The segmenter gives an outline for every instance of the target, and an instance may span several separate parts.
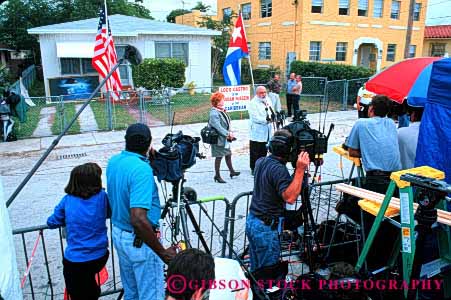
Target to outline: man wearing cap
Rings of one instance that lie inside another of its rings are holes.
[[[129,126],[125,134],[126,149],[109,160],[107,168],[107,190],[112,211],[113,237],[113,242],[119,257],[121,279],[124,290],[124,299],[164,299],[164,289],[163,262],[167,264],[176,255],[175,247],[165,249],[160,242],[156,234],[160,218],[160,203],[156,183],[154,179],[152,170],[147,159],[147,155],[152,138],[150,130],[146,125],[137,123]]]
[[[368,113],[369,104],[371,103],[372,97],[376,95],[375,94],[365,89],[365,85],[359,89],[357,97],[356,104],[358,112],[358,118],[369,118]]]

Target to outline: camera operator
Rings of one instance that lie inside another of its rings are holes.
[[[156,234],[160,218],[160,202],[157,188],[153,173],[146,156],[148,152],[152,138],[150,130],[146,125],[137,123],[129,126],[125,134],[126,149],[109,160],[107,168],[107,188],[110,204],[112,210],[113,240],[119,259],[121,279],[123,286],[125,299],[139,299],[160,300],[164,299],[164,288],[163,263],[169,263],[176,253],[175,247],[163,248]]]
[[[280,245],[279,236],[284,208],[284,203],[294,204],[300,194],[305,172],[310,164],[309,156],[307,152],[301,152],[298,156],[295,173],[293,179],[290,175],[286,166],[293,146],[293,137],[288,130],[283,129],[276,132],[269,143],[270,156],[258,160],[256,164],[254,186],[253,194],[248,217],[246,223],[246,234],[248,235],[250,256],[250,267],[251,271],[255,271],[261,268],[274,265],[279,262],[280,252]]]
[[[258,86],[256,90],[256,95],[250,102],[248,107],[250,127],[250,167],[253,175],[254,174],[255,162],[261,157],[265,157],[267,154],[267,144],[272,134],[273,125],[272,123],[275,117],[275,114],[271,104],[271,100],[267,95],[266,88],[263,86]]]

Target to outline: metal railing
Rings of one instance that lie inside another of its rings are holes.
[[[62,269],[62,262],[64,254],[64,246],[65,246],[63,229],[49,230],[47,225],[36,226],[13,230],[16,244],[16,251],[19,252],[19,243],[23,252],[23,257],[17,255],[17,258],[21,283],[23,290],[24,299],[62,299],[65,292],[64,287],[64,281]],[[102,296],[118,293],[122,290],[119,274],[117,270],[117,257],[114,250],[111,235],[111,222],[108,233],[110,244],[110,258],[107,263],[106,267],[109,274],[109,280],[102,287]],[[33,242],[33,235],[36,237]],[[32,249],[30,254],[29,248]]]
[[[62,270],[62,265],[65,243],[62,229],[51,230],[45,225],[13,230],[15,238],[18,264],[24,289],[25,299],[41,299],[47,297],[51,299],[61,299],[60,295],[64,294],[64,282]],[[243,252],[248,244],[245,228],[245,224],[252,196],[252,191],[238,194],[231,203],[224,197],[211,197],[200,199],[196,201],[187,202],[193,213],[195,219],[199,226],[197,230],[188,219],[189,241],[192,247],[206,250],[199,237],[198,232],[202,235],[206,242],[206,246],[214,256],[221,257],[236,258],[232,250],[244,258]],[[338,217],[334,208],[343,195],[333,188],[338,183],[348,182],[349,178],[338,180],[316,183],[311,186],[311,194],[310,199],[316,225],[326,220],[334,220]],[[122,291],[118,269],[118,258],[114,250],[111,234],[112,225],[109,221],[109,228],[108,233],[110,244],[110,258],[107,263],[106,267],[110,277],[102,287],[102,297]],[[162,238],[170,243],[172,235],[171,219],[172,215],[168,215],[162,226]],[[329,241],[323,240],[326,249],[338,245]],[[298,255],[299,251],[290,251],[283,254],[283,256]],[[297,209],[300,205],[300,198],[293,207]],[[323,235],[330,237],[331,233]],[[19,255],[20,248],[23,255]],[[45,295],[39,298],[38,295]],[[31,268],[27,271],[31,263]]]

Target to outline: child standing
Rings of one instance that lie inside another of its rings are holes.
[[[66,226],[67,232],[67,246],[65,250],[63,261],[63,272],[67,291],[71,300],[90,300],[98,299],[100,295],[100,289],[96,281],[96,274],[102,270],[106,263],[109,255],[106,219],[109,215],[109,207],[107,194],[102,187],[101,177],[102,171],[96,163],[87,163],[76,167],[71,172],[69,181],[65,189],[66,194],[56,207],[53,214],[47,219],[47,224],[51,229]]]

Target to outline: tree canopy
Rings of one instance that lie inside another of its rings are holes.
[[[36,36],[27,34],[27,29],[35,27],[79,20],[98,17],[99,9],[104,2],[103,0],[56,0],[52,1],[44,0],[10,0],[0,5],[0,43],[4,44],[12,48],[19,50],[32,50],[34,54],[35,64],[40,60],[39,49],[39,45]],[[126,0],[107,0],[108,14],[120,14],[144,18],[153,19],[149,10],[136,3],[130,3]]]
[[[191,12],[190,10],[182,9],[176,9],[174,10],[173,10],[168,14],[166,18],[167,22],[174,23],[177,16],[183,15]]]
[[[205,4],[200,1],[199,0],[196,4],[196,6],[191,9],[194,10],[200,10],[202,12],[206,12],[209,8],[210,10],[211,6]]]

